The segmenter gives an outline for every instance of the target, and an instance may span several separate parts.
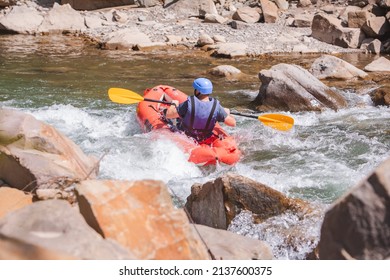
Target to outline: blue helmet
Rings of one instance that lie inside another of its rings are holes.
[[[213,90],[213,86],[211,81],[209,79],[205,78],[198,78],[194,80],[193,85],[194,89],[198,90],[201,94],[207,94],[205,95],[211,94]]]

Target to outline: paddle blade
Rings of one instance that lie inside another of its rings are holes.
[[[144,98],[138,94],[130,90],[121,88],[110,88],[108,92],[109,97],[111,101],[122,104],[133,104],[138,103],[144,100]]]
[[[265,125],[279,130],[285,131],[289,130],[293,127],[294,123],[294,119],[291,117],[285,115],[277,114],[266,114],[259,116],[258,119],[260,121]]]

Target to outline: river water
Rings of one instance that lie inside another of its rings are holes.
[[[257,75],[259,71],[281,62],[308,65],[318,56],[287,56],[226,60],[199,56],[195,57],[189,53],[169,53],[149,54],[99,50],[73,37],[0,36],[0,106],[24,111],[52,125],[79,145],[85,153],[101,158],[99,178],[138,180],[143,179],[156,179],[165,182],[174,196],[178,207],[182,206],[190,192],[191,184],[203,183],[229,172],[234,172],[263,183],[291,197],[301,198],[312,203],[319,211],[314,218],[299,219],[290,213],[273,219],[262,225],[253,225],[249,213],[243,213],[234,221],[229,230],[245,235],[265,240],[272,246],[276,259],[300,259],[313,249],[319,240],[321,220],[328,206],[349,189],[361,181],[389,156],[390,140],[390,109],[386,107],[373,107],[367,94],[350,90],[341,90],[352,106],[337,112],[329,111],[320,113],[306,112],[298,113],[280,112],[292,116],[295,120],[295,127],[290,132],[282,132],[263,126],[259,121],[238,116],[236,128],[226,127],[227,131],[236,136],[244,157],[236,166],[218,166],[212,169],[204,170],[186,161],[185,155],[169,140],[152,140],[151,134],[142,134],[135,117],[135,105],[114,104],[107,98],[107,90],[111,87],[123,87],[142,94],[144,89],[161,84],[171,85],[187,93],[192,93],[191,83],[194,78],[206,75],[206,71],[217,65],[229,64],[238,68],[249,77],[243,82],[228,82],[221,78],[209,77],[214,81],[215,94],[224,106],[239,110],[245,109],[257,94],[260,84]],[[357,54],[345,55],[346,60],[361,68],[372,60],[372,56]],[[290,241],[287,245],[285,232],[296,227],[304,241]]]

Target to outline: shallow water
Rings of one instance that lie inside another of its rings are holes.
[[[259,90],[258,72],[281,62],[308,66],[317,56],[285,56],[228,60],[182,54],[150,54],[103,51],[87,45],[77,38],[67,37],[0,36],[0,106],[10,108],[15,108],[32,114],[37,118],[51,124],[78,144],[85,153],[92,154],[101,159],[99,178],[136,180],[141,179],[155,179],[164,181],[176,197],[179,208],[190,192],[191,185],[212,180],[230,171],[235,172],[263,183],[292,197],[303,198],[318,206],[320,212],[316,219],[310,218],[300,221],[288,214],[272,219],[263,225],[254,225],[245,214],[235,220],[230,230],[265,240],[271,244],[278,259],[299,259],[312,249],[318,240],[321,218],[329,205],[349,189],[362,180],[389,156],[390,138],[390,109],[385,107],[373,107],[367,95],[348,90],[342,92],[354,106],[337,112],[330,111],[319,113],[307,112],[290,114],[295,120],[295,127],[290,132],[282,132],[265,127],[256,120],[237,116],[238,127],[226,129],[236,137],[243,152],[243,159],[235,167],[219,166],[213,169],[204,170],[186,161],[186,156],[168,139],[152,140],[152,134],[142,134],[135,117],[135,107],[111,103],[107,96],[107,90],[111,87],[123,87],[142,94],[144,89],[160,84],[172,85],[185,92],[192,93],[191,82],[196,77],[206,75],[206,71],[217,65],[229,64],[238,68],[250,77],[244,82],[228,82],[221,78],[210,77],[214,82],[215,94],[224,106],[239,110],[248,107]],[[313,242],[300,243],[294,248],[286,244],[280,229],[298,224],[303,235]],[[372,56],[360,54],[346,54],[344,59],[362,68],[372,60]]]

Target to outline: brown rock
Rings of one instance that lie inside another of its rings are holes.
[[[148,180],[131,182],[127,181],[102,181],[91,180],[82,182],[76,187],[80,211],[90,226],[106,238],[115,240],[128,249],[138,259],[210,259],[206,249],[197,235],[195,235],[184,211],[175,208],[172,203],[171,197],[164,184],[158,181],[152,181]]]
[[[390,253],[390,159],[387,159],[365,180],[351,190],[337,201],[334,204],[326,214],[323,223],[321,231],[321,236],[319,244],[319,253],[320,259],[363,259],[368,260],[389,259]]]
[[[256,222],[260,222],[270,217],[282,214],[289,209],[295,212],[301,212],[309,211],[308,204],[300,200],[292,199],[287,197],[281,193],[263,184],[236,174],[230,173],[226,175],[218,178],[203,185],[196,184],[191,187],[191,194],[188,198],[185,206],[195,223],[200,224],[219,229],[227,229],[230,223],[238,213],[244,210],[252,212]]]
[[[264,70],[260,71],[259,76],[261,83],[259,94],[253,102],[259,110],[263,111],[276,109],[295,112],[300,111],[320,111],[328,109],[337,110],[345,107],[347,103],[344,97],[321,82],[308,71],[299,66],[281,63],[273,66],[268,70]]]
[[[32,203],[32,195],[30,194],[26,194],[23,192],[19,190],[13,188],[5,187],[0,187],[0,219],[8,213],[20,208],[21,208]]]

